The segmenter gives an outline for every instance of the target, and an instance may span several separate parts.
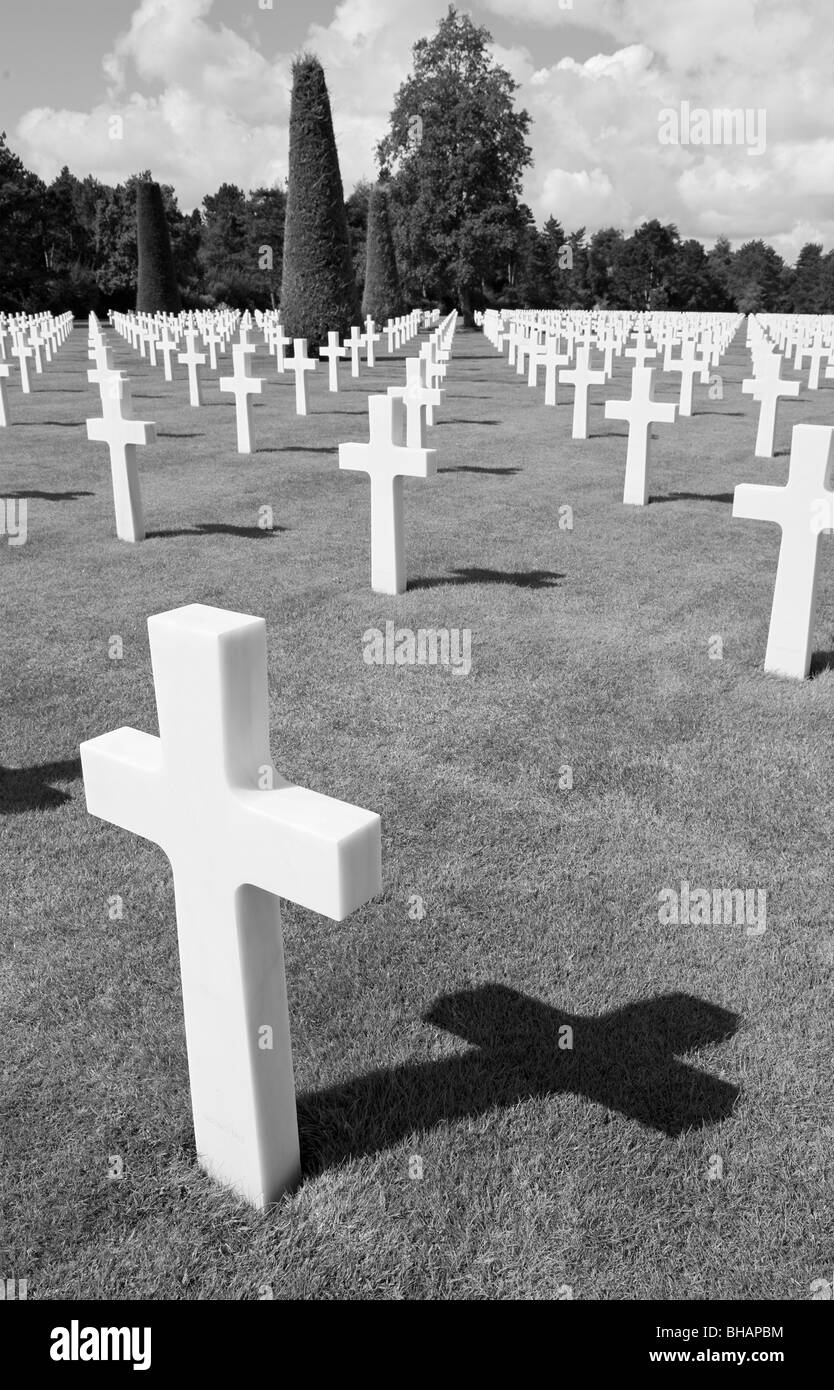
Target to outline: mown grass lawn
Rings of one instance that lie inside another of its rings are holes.
[[[792,423],[834,423],[833,387],[781,404],[776,460],[754,461],[755,407],[739,388],[750,367],[740,334],[723,364],[723,402],[696,385],[696,418],[657,429],[650,506],[623,508],[624,424],[602,418],[605,395],[628,395],[626,367],[592,397],[590,441],[571,442],[568,390],[550,410],[476,332],[458,331],[437,428],[438,477],[405,483],[409,593],[393,600],[370,593],[368,479],[337,470],[337,444],[367,437],[366,395],[403,379],[402,353],[331,396],[320,368],[306,419],[295,417],[292,378],[277,379],[263,350],[256,369],[270,381],[254,414],[255,454],[235,454],[233,402],[210,383],[203,410],[189,410],[183,370],[171,387],[116,338],[116,362],[130,371],[138,415],[158,422],[159,444],[140,452],[149,540],[137,547],[116,541],[106,449],[86,441],[85,417],[100,413],[86,377],[86,331],[80,324],[28,398],[10,391],[14,427],[0,432],[1,495],[28,499],[28,542],[0,548],[2,597],[2,1074],[0,1276],[28,1279],[29,1299],[82,1298],[550,1298],[567,1284],[576,1299],[804,1299],[834,1265],[831,1077],[834,938],[830,876],[834,687],[834,544],[823,541],[813,680],[795,684],[762,674],[779,539],[777,527],[731,519],[732,488],[741,481],[784,482]],[[157,732],[146,617],[194,601],[262,615],[268,624],[273,760],[286,777],[382,814],[384,893],[340,925],[282,904],[304,1175],[300,1191],[263,1216],[211,1183],[195,1166],[170,870],[161,850],[86,815],[78,742],[125,724]],[[756,938],[739,926],[661,926],[657,894],[686,880],[694,886],[765,889],[768,929]],[[473,671],[365,664],[362,634],[390,619],[399,627],[471,629]],[[679,377],[656,377],[657,395],[676,400]],[[275,532],[258,528],[261,507],[273,507]],[[573,531],[558,529],[562,506],[573,508]],[[122,1159],[124,1178],[108,1179],[111,1155]],[[123,898],[123,919],[110,920],[108,900]],[[111,636],[122,637],[123,659],[109,658]]]

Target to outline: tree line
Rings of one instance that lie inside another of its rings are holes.
[[[529,113],[515,108],[516,82],[491,56],[489,32],[451,7],[433,35],[414,44],[412,72],[397,92],[388,131],[377,148],[378,184],[361,181],[338,209],[347,224],[351,263],[360,300],[365,276],[369,205],[375,189],[383,188],[403,303],[470,310],[486,307],[652,309],[751,312],[834,313],[834,252],[809,242],[791,267],[766,242],[753,239],[734,251],[724,236],[708,251],[697,239],[682,240],[676,227],[652,219],[628,235],[618,228],[568,230],[554,212],[540,228],[521,196],[523,174],[532,162]],[[76,314],[135,306],[137,286],[137,187],[152,180],[148,170],[112,187],[89,175],[80,180],[66,166],[49,185],[26,168],[1,134],[0,143],[0,311],[73,310]],[[172,186],[161,188],[181,302],[185,308],[272,308],[280,305],[287,198],[286,186],[245,190],[226,182],[190,213],[181,212]]]

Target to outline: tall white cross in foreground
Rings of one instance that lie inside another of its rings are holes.
[[[249,370],[249,355],[255,354],[255,346],[244,342],[232,345],[234,374],[231,378],[219,378],[219,386],[221,391],[234,393],[236,406],[237,448],[239,453],[251,453],[252,415],[251,395],[263,393],[263,379],[252,376]]]
[[[605,403],[606,419],[623,419],[629,422],[629,429],[623,504],[645,505],[648,499],[651,428],[652,423],[675,423],[677,405],[656,402],[652,395],[653,368],[642,367],[632,369],[632,395],[628,401],[610,400]]]
[[[88,440],[109,444],[117,538],[131,542],[143,541],[145,530],[136,453],[136,445],[148,445],[156,442],[156,423],[135,420],[133,413],[129,380],[120,373],[110,371],[105,367],[88,372],[89,380],[99,382],[103,414],[102,418],[88,419],[86,423]]]
[[[339,921],[381,890],[381,823],[378,815],[289,783],[273,769],[269,737],[266,631],[264,619],[193,604],[148,619],[160,738],[127,727],[83,743],[80,749],[88,812],[161,845],[173,869],[192,1108],[199,1163],[213,1176],[258,1208],[265,1208],[298,1181],[300,1166],[279,896]]]
[[[406,590],[406,575],[403,502],[403,476],[426,477],[436,472],[436,450],[406,447],[406,422],[403,402],[393,397],[381,394],[368,396],[370,435],[369,444],[351,443],[339,445],[339,469],[368,472],[371,486],[371,585],[374,592],[398,595]]]
[[[733,517],[771,521],[781,526],[782,532],[764,670],[803,680],[809,674],[816,600],[820,531],[834,528],[834,491],[832,487],[832,446],[834,427],[797,424],[793,429],[788,484],[783,488],[744,483],[735,487]]]

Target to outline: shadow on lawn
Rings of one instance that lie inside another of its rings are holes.
[[[467,473],[501,475],[513,475],[519,473],[521,470],[515,467],[485,467],[470,465],[461,465],[437,469],[438,473]]]
[[[572,1093],[581,1096],[671,1137],[720,1121],[732,1113],[740,1088],[678,1059],[684,1053],[731,1038],[739,1023],[737,1014],[682,992],[640,1001],[600,1017],[574,1016],[502,985],[491,984],[438,998],[422,1020],[462,1038],[477,1050],[440,1061],[412,1063],[370,1073],[343,1084],[298,1096],[298,1114],[304,1176],[309,1176],[353,1157],[372,1154],[393,1146],[412,1133],[432,1129],[443,1122],[482,1116],[499,1107],[509,1108],[531,1098]],[[570,1037],[560,1030],[572,1028],[572,1050],[564,1045]]]
[[[87,491],[50,492],[38,490],[22,490],[5,494],[9,500],[18,500],[27,499],[52,501],[56,502],[61,501],[75,500],[82,497],[94,496],[94,493]]]
[[[22,421],[18,422],[15,428],[52,426],[64,428],[82,428],[86,423],[86,421],[68,421],[46,420],[38,421]]]
[[[518,572],[476,568],[459,568],[454,571],[452,577],[447,576],[420,578],[408,581],[408,590],[428,589],[450,585],[459,585],[485,583],[513,585],[520,588],[537,589],[556,587],[559,582],[565,575],[544,570],[535,570],[527,572]]]
[[[256,454],[269,453],[298,452],[316,454],[326,454],[335,452],[338,448],[338,445],[327,446],[323,447],[307,446],[266,446],[260,447],[255,450]]]
[[[267,529],[216,523],[197,523],[194,527],[188,528],[151,531],[146,534],[146,539],[156,539],[208,535],[225,535],[256,539],[262,539],[285,530],[285,527],[275,526]]]
[[[811,679],[822,674],[827,671],[834,670],[834,650],[827,650],[814,653],[811,661],[809,674]]]
[[[438,421],[436,427],[454,425],[467,425],[498,426],[503,422],[496,420],[476,420],[478,419],[468,420],[456,418],[455,419],[443,420]]]
[[[70,795],[49,785],[51,781],[74,781],[82,775],[80,757],[68,760],[19,769],[0,767],[0,814],[18,813],[36,809],[52,809],[70,800]]]
[[[701,494],[690,492],[675,492],[664,496],[654,496],[649,498],[650,504],[686,500],[732,504],[735,496],[731,493]]]

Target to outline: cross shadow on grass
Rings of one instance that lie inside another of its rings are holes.
[[[460,465],[437,469],[438,473],[468,473],[498,475],[513,475],[519,473],[521,470],[515,467],[484,467],[472,465]]]
[[[503,985],[491,984],[438,998],[422,1020],[466,1040],[475,1050],[438,1061],[406,1063],[297,1098],[303,1172],[307,1177],[349,1159],[387,1149],[416,1131],[427,1131],[445,1122],[472,1119],[540,1096],[576,1094],[673,1138],[688,1130],[718,1123],[732,1113],[740,1088],[678,1059],[690,1051],[729,1039],[737,1030],[739,1016],[714,1004],[680,992],[642,1000],[597,1018],[572,1015]]]
[[[267,529],[216,523],[197,523],[194,527],[188,528],[160,530],[146,533],[146,539],[156,539],[208,535],[226,535],[254,539],[262,539],[287,529],[280,526],[273,526]]]
[[[87,491],[76,491],[54,492],[27,489],[5,494],[9,500],[21,500],[26,499],[52,501],[52,502],[75,500],[82,497],[94,496],[94,493]]]
[[[157,438],[190,439],[201,437],[205,437],[202,432],[181,432],[157,431]]]
[[[814,653],[811,660],[809,675],[812,679],[830,670],[834,671],[834,650],[823,650]]]
[[[650,504],[680,501],[691,501],[712,502],[728,504],[732,504],[735,496],[731,493],[702,494],[690,492],[675,492],[662,496],[653,496],[649,498]]]
[[[40,420],[38,421],[22,421],[18,422],[15,428],[28,427],[38,427],[51,426],[65,428],[83,428],[87,421],[68,421],[46,420]]]
[[[454,419],[442,420],[438,421],[435,427],[454,425],[467,425],[498,426],[503,422],[496,420],[476,420],[478,419],[468,420],[456,418]]]
[[[291,453],[295,452],[317,454],[326,454],[335,452],[338,448],[338,445],[327,446],[323,447],[305,446],[296,446],[288,445],[286,446],[266,446],[260,447],[255,450],[256,454],[267,453],[282,453],[286,452]]]
[[[555,588],[565,575],[544,570],[534,570],[526,572],[504,571],[474,567],[456,569],[451,576],[426,577],[408,581],[408,590],[429,589],[448,585],[485,584],[502,584],[531,589]]]
[[[70,800],[69,794],[49,785],[52,781],[75,781],[82,775],[80,757],[21,769],[0,767],[0,814],[19,813],[36,809],[53,809]]]

